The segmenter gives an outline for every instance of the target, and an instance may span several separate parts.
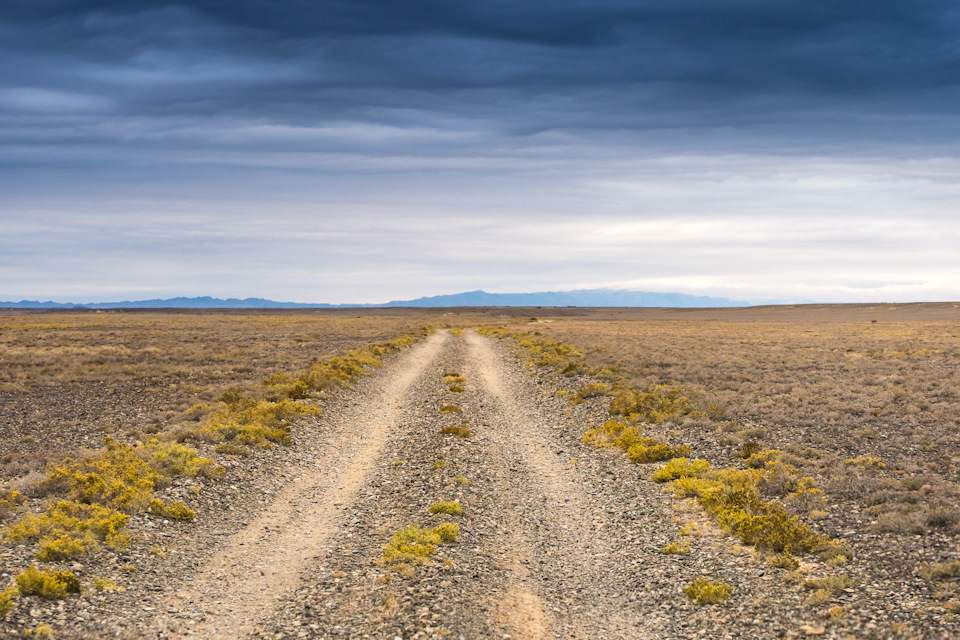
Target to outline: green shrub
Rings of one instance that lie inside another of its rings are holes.
[[[463,413],[460,407],[456,405],[445,405],[440,408],[440,413]]]

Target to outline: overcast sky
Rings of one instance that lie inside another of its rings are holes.
[[[318,302],[374,302],[477,289],[505,292],[611,287],[735,297],[841,301],[960,300],[960,7],[955,0],[431,0],[224,0],[201,2],[2,0],[0,18],[0,300],[45,299],[77,302],[196,295]]]

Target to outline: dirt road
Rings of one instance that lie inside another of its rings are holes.
[[[167,591],[154,614],[129,632],[137,637],[268,638],[606,638],[743,637],[763,611],[763,633],[747,633],[752,637],[778,637],[799,622],[778,609],[782,590],[764,577],[763,565],[729,554],[726,543],[704,534],[696,549],[682,556],[666,556],[661,548],[677,539],[677,526],[698,516],[681,512],[619,454],[582,444],[583,420],[495,340],[469,332],[461,336],[442,331],[404,353],[360,385],[340,407],[331,406],[315,429],[298,435],[296,446],[307,451],[272,501],[200,566],[193,578]],[[459,524],[458,541],[440,546],[425,564],[385,562],[383,549],[394,533],[409,525],[432,527],[442,520]],[[698,574],[770,586],[765,599],[739,597],[735,616],[698,609],[680,591]],[[459,501],[463,515],[431,515],[430,506],[437,501]],[[469,438],[440,431],[453,426],[469,429]],[[456,391],[451,373],[463,377]]]

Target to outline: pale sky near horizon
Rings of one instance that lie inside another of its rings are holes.
[[[756,299],[839,301],[960,300],[960,11],[955,2],[927,0],[725,0],[541,0],[453,3],[443,0],[296,0],[283,5],[257,0],[191,2],[8,0],[0,10],[0,158],[0,300],[111,301],[175,296],[258,297],[301,302],[378,302],[479,289],[514,292],[608,287]]]

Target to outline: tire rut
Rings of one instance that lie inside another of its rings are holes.
[[[551,435],[551,430],[529,407],[537,406],[535,400],[524,393],[524,384],[517,384],[514,375],[523,375],[514,362],[506,363],[488,339],[472,332],[466,334],[469,367],[466,375],[482,384],[485,400],[479,414],[495,449],[491,454],[513,471],[499,489],[509,529],[515,531],[508,546],[514,550],[509,563],[512,569],[511,589],[499,604],[515,635],[524,638],[650,638],[643,615],[627,604],[627,590],[616,586],[617,576],[623,574],[622,568],[611,566],[617,555],[599,532],[608,522],[592,495],[584,492],[585,483],[565,447]]]
[[[339,416],[334,416],[334,433],[320,436],[308,435],[302,439],[315,450],[315,463],[289,482],[265,511],[261,513],[244,529],[230,538],[221,549],[195,576],[176,593],[166,598],[154,626],[161,637],[237,638],[250,633],[261,622],[268,619],[280,601],[300,584],[301,574],[311,561],[329,550],[339,517],[355,499],[366,481],[394,424],[406,411],[410,402],[409,389],[437,359],[449,335],[440,332],[413,347],[383,373],[383,382],[377,395],[360,398]]]

